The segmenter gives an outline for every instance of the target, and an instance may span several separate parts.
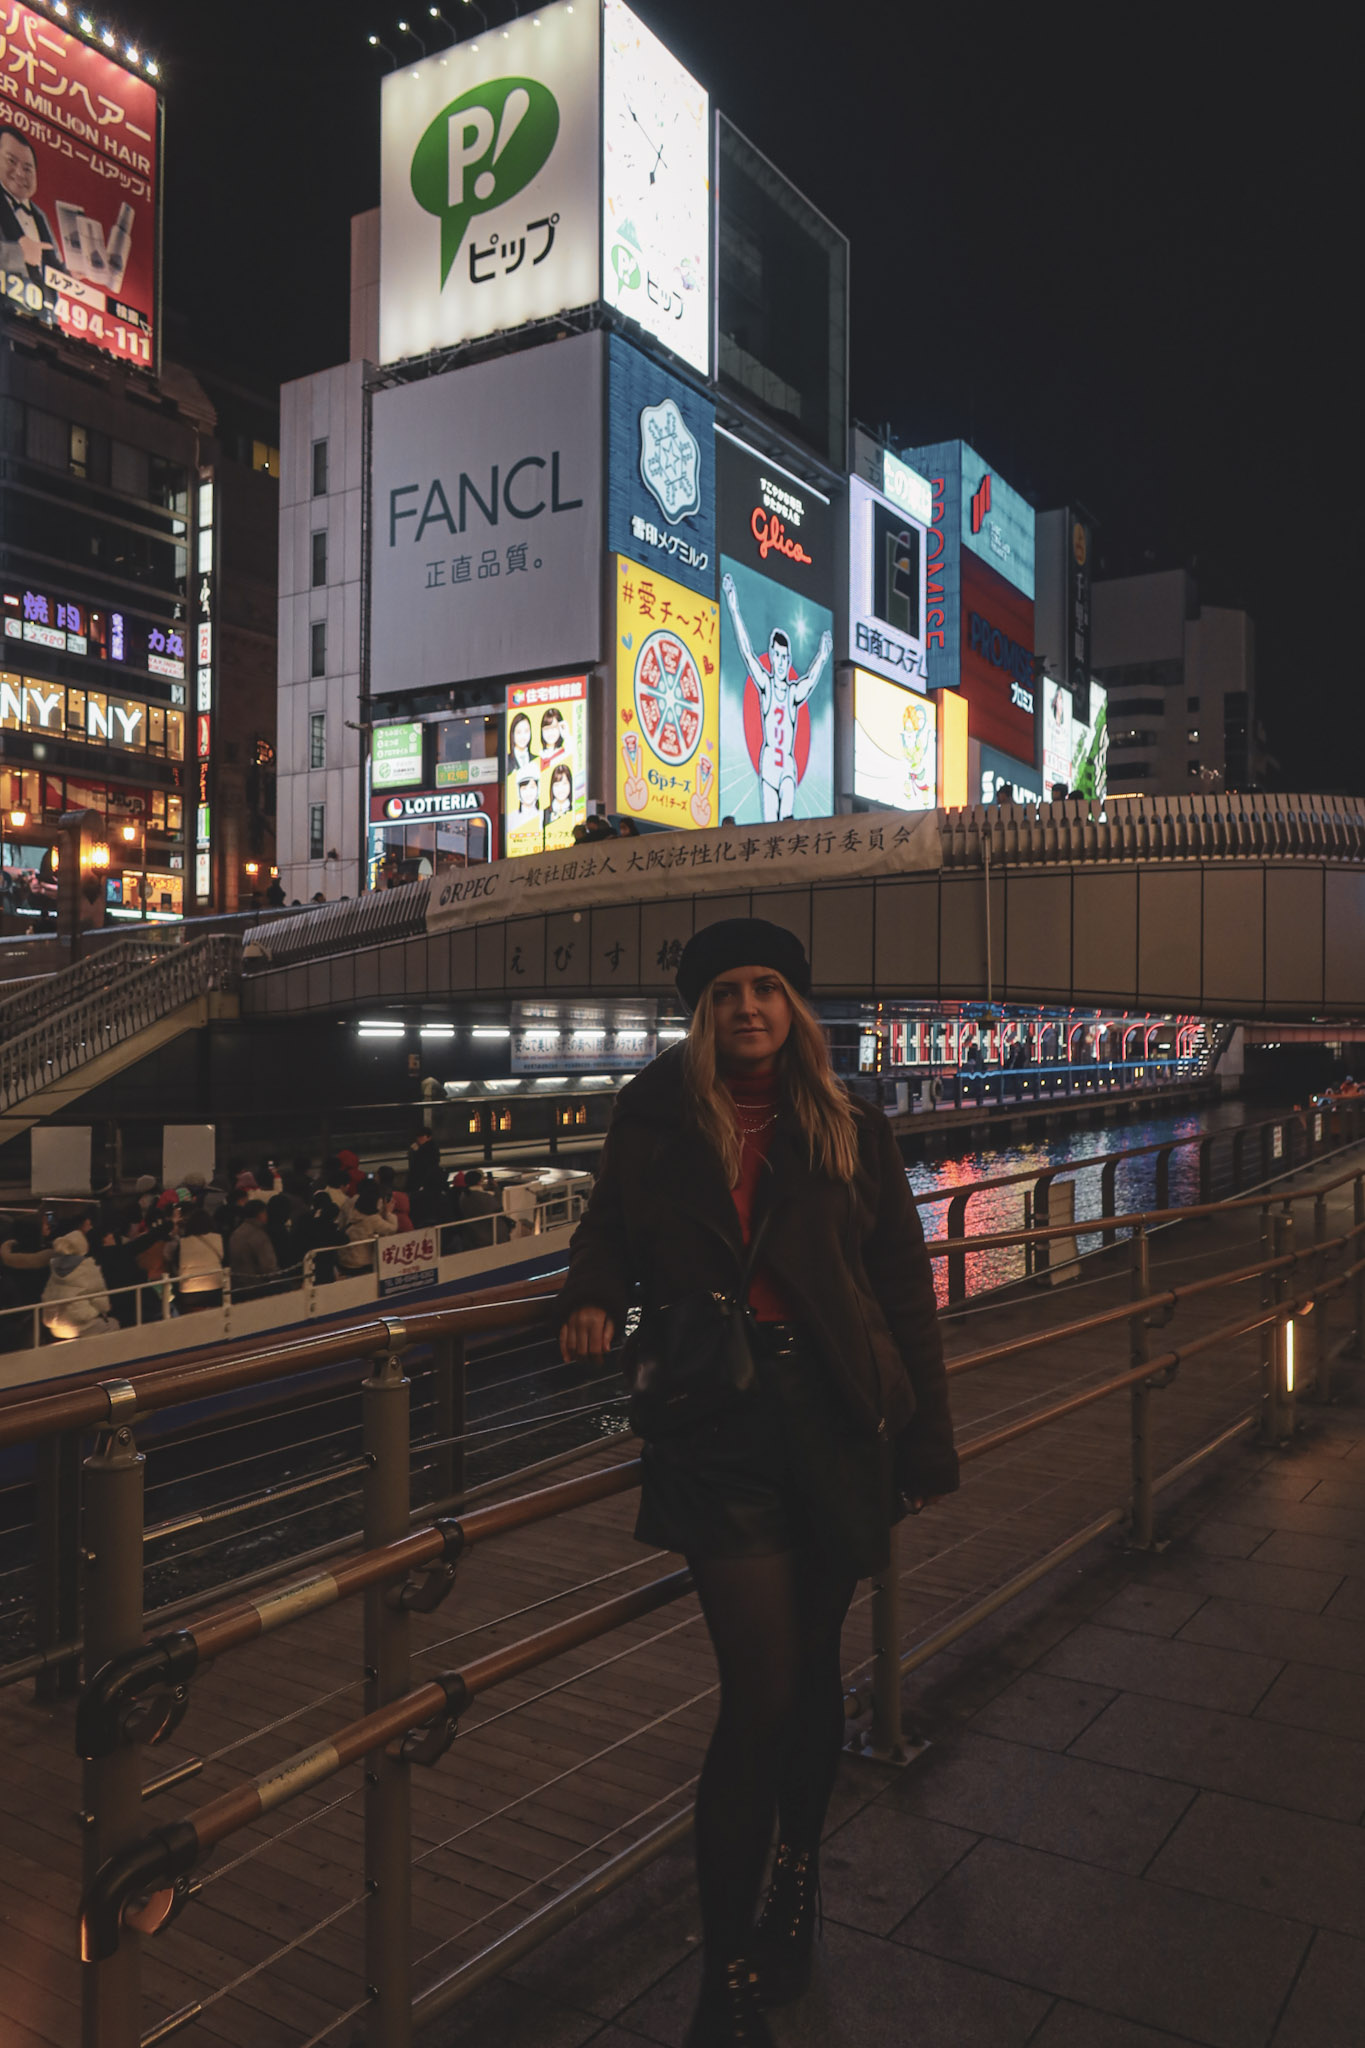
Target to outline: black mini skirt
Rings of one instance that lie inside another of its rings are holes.
[[[699,1558],[769,1555],[790,1550],[816,1552],[823,1560],[860,1578],[878,1573],[887,1564],[892,1495],[890,1447],[886,1440],[855,1421],[822,1362],[796,1325],[758,1324],[754,1346],[760,1384],[720,1418],[680,1435],[647,1444],[642,1449],[643,1477],[635,1537],[648,1545]]]

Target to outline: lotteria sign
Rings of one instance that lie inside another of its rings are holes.
[[[479,786],[468,788],[371,797],[371,817],[374,822],[397,823],[444,819],[487,812],[489,794]]]
[[[599,208],[600,12],[593,0],[563,0],[387,74],[382,88],[380,358],[384,363],[456,344],[596,301],[600,295]]]

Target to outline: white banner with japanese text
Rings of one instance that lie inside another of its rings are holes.
[[[432,878],[426,925],[431,932],[554,910],[574,910],[682,895],[802,887],[825,881],[851,882],[941,866],[938,813],[927,812],[914,818],[872,813],[763,826],[740,826],[597,841],[543,857],[505,860],[476,868],[448,870]]]

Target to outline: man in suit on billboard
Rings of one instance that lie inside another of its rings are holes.
[[[38,183],[36,154],[30,141],[12,126],[0,126],[0,271],[25,274],[34,284],[44,284],[44,265],[58,262],[55,239],[48,220],[34,198]]]

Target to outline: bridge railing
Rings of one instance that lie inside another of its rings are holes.
[[[1307,859],[1357,863],[1365,860],[1365,802],[1347,796],[1235,793],[1066,800],[1052,803],[975,806],[940,814],[943,865],[948,868],[1131,861]]]
[[[105,965],[119,953],[112,945],[89,963],[95,986],[17,1032],[0,1047],[0,1111],[13,1109],[57,1080],[211,990],[234,990],[238,983],[240,948],[236,939],[213,935],[186,945],[175,945],[140,964],[125,965],[109,980]],[[81,976],[84,963],[69,972]]]
[[[1050,1254],[1049,1223],[1052,1191],[1059,1182],[1073,1186],[1085,1172],[1100,1169],[1099,1214],[1084,1217],[1075,1205],[1072,1219],[1054,1235],[1067,1238],[1098,1234],[1105,1245],[1115,1241],[1118,1173],[1126,1165],[1149,1158],[1154,1162],[1154,1208],[1164,1214],[1193,1214],[1193,1209],[1171,1210],[1171,1160],[1190,1152],[1198,1157],[1198,1202],[1208,1205],[1217,1191],[1236,1195],[1360,1142],[1365,1136],[1365,1094],[1302,1111],[1297,1110],[1216,1131],[1190,1135],[971,1182],[961,1187],[914,1193],[919,1209],[947,1208],[943,1245],[934,1244],[935,1255],[948,1260],[947,1300],[954,1305],[968,1298],[968,1258],[973,1250],[1002,1249],[1009,1243],[1023,1249],[1025,1276],[1059,1271]],[[968,1237],[969,1207],[977,1198],[1013,1188],[1025,1190],[1025,1228],[1008,1236]],[[1219,1175],[1218,1153],[1224,1153],[1225,1175]]]
[[[76,1735],[85,1766],[86,1880],[81,1915],[87,2038],[109,2048],[168,2038],[243,1980],[201,1995],[141,2035],[140,1944],[194,1901],[198,1869],[214,1847],[333,1779],[351,1763],[366,1760],[364,1882],[346,1907],[365,1907],[365,1994],[323,2031],[363,2013],[375,2048],[401,2048],[414,2025],[434,2019],[684,1833],[690,1816],[679,1811],[459,1967],[413,1991],[411,1772],[438,1765],[468,1707],[486,1692],[681,1598],[691,1590],[686,1572],[673,1572],[415,1683],[410,1617],[430,1611],[451,1592],[458,1560],[471,1547],[635,1487],[640,1469],[634,1456],[517,1499],[471,1507],[468,1495],[414,1527],[409,1500],[411,1441],[406,1357],[420,1344],[553,1325],[553,1294],[544,1286],[492,1303],[377,1319],[206,1365],[172,1359],[138,1378],[71,1389],[0,1413],[0,1446],[97,1435],[85,1468],[84,1550],[98,1576],[100,1598],[89,1611]],[[1150,1232],[1170,1215],[1149,1211],[1114,1219],[1130,1233],[1130,1299],[1091,1315],[953,1358],[955,1378],[1111,1327],[1129,1327],[1128,1364],[967,1436],[960,1449],[968,1466],[1122,1392],[1130,1395],[1131,1494],[908,1649],[904,1646],[898,1557],[872,1588],[874,1657],[851,1674],[850,1715],[871,1714],[868,1750],[893,1757],[902,1750],[901,1677],[1109,1528],[1128,1521],[1134,1543],[1151,1544],[1157,1495],[1258,1418],[1265,1443],[1284,1443],[1295,1428],[1295,1402],[1309,1389],[1326,1398],[1333,1351],[1365,1334],[1365,1165],[1325,1182],[1242,1199],[1235,1208],[1262,1210],[1269,1238],[1258,1258],[1166,1288],[1151,1285]],[[135,1432],[142,1419],[346,1357],[371,1359],[362,1392],[365,1520],[361,1549],[302,1579],[278,1571],[265,1590],[149,1639],[143,1631],[144,1478]],[[196,1774],[194,1760],[144,1784],[140,1749],[167,1739],[193,1707],[194,1681],[206,1662],[357,1595],[364,1597],[364,1712],[282,1763],[239,1781],[169,1826],[146,1832],[142,1802]],[[1260,1398],[1162,1474],[1154,1470],[1152,1400],[1194,1358],[1259,1333],[1264,1342]],[[1151,1331],[1181,1305],[1215,1290],[1261,1285],[1260,1303],[1179,1344],[1154,1351]],[[1328,1229],[1329,1199],[1349,1184],[1354,1190],[1351,1224]],[[1352,1321],[1334,1343],[1327,1321],[1331,1303],[1347,1295]],[[1313,1201],[1314,1241],[1294,1243],[1293,1211]]]
[[[74,1004],[88,1000],[116,986],[132,970],[154,961],[181,942],[179,926],[152,925],[143,930],[119,936],[85,955],[73,965],[51,974],[34,977],[0,999],[0,1040],[8,1039]]]

